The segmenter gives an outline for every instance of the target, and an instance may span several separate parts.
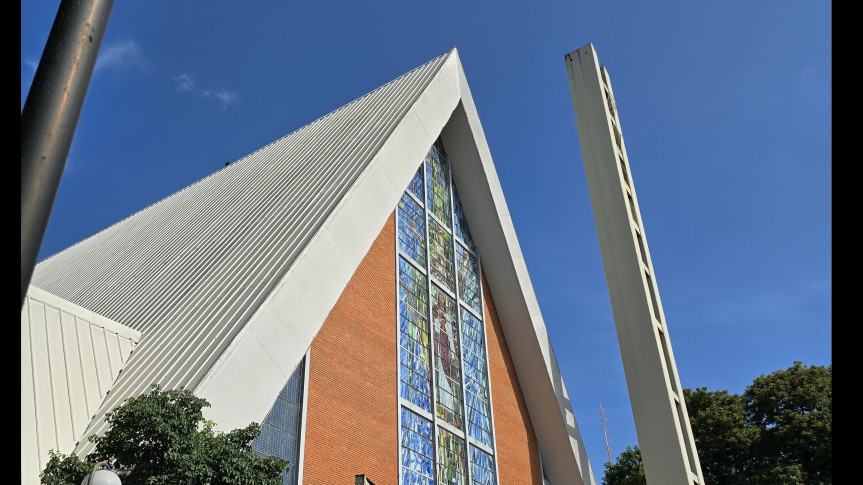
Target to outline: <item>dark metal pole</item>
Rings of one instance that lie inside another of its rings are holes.
[[[62,0],[21,114],[21,297],[22,307],[56,196],[71,144],[113,4],[113,0]]]

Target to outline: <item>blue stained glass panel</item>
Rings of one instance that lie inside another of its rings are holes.
[[[401,429],[402,433],[401,454],[402,484],[432,484],[434,475],[433,468],[433,447],[431,427],[431,421],[403,407],[401,407]]]
[[[408,188],[408,190],[416,196],[418,200],[423,201],[423,164],[417,170]]]
[[[274,404],[261,425],[261,433],[252,443],[252,451],[263,457],[274,456],[287,460],[290,464],[288,471],[281,473],[283,485],[297,485],[301,427],[305,364],[304,359],[297,367],[294,373],[280,392]]]
[[[465,380],[465,397],[467,405],[467,411],[468,433],[474,438],[487,445],[492,447],[489,396],[489,390],[487,378],[486,358],[484,348],[484,333],[483,322],[467,311],[462,308],[460,312],[463,341],[462,351]]]
[[[460,244],[456,244],[456,254],[458,268],[459,288],[459,295],[462,300],[478,313],[482,312],[481,305],[481,298],[479,268],[477,258]]]
[[[494,460],[493,456],[487,453],[474,445],[470,445],[470,465],[472,485],[496,485]]]
[[[469,230],[464,212],[455,185],[453,185],[453,202],[455,219],[454,220],[454,229],[455,235],[473,251],[477,250],[476,249]]]
[[[425,234],[425,217],[422,207],[405,192],[400,200],[398,208],[398,243],[401,250],[410,257],[420,266],[424,266],[426,261]]]

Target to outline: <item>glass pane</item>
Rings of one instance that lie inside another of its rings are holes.
[[[276,401],[261,425],[261,433],[252,443],[252,450],[260,456],[274,456],[287,460],[290,464],[288,471],[282,473],[282,485],[296,485],[298,472],[300,436],[301,430],[304,371],[305,364],[304,359],[297,367],[293,374],[278,396]]]
[[[403,407],[401,407],[401,429],[402,433],[401,454],[401,472],[404,484],[433,484],[432,429],[431,421]]]
[[[457,255],[460,298],[473,309],[479,313],[481,312],[481,302],[479,274],[479,270],[477,258],[468,251],[460,244],[456,244]]]
[[[427,296],[427,279],[421,272],[403,258],[399,256],[399,334],[401,373],[400,371],[400,393],[401,397],[430,412],[431,408],[429,364],[429,336]]]
[[[465,448],[463,439],[438,426],[438,485],[445,485],[466,484]]]
[[[408,190],[416,196],[418,200],[423,201],[423,164],[418,169],[415,175],[408,188]]]
[[[439,224],[433,219],[429,219],[430,274],[450,290],[454,291],[454,268],[452,252],[452,236]]]
[[[425,217],[422,207],[413,200],[406,192],[400,200],[398,208],[398,240],[399,248],[415,261],[420,266],[425,266]]]
[[[470,234],[465,215],[455,185],[453,185],[453,190],[454,212],[455,217],[454,222],[454,227],[455,235],[473,251],[475,251],[474,243]]]
[[[473,485],[496,485],[494,469],[495,469],[493,456],[472,445],[470,447],[470,462],[472,482]]]
[[[435,351],[436,415],[459,429],[463,429],[461,383],[459,337],[456,316],[456,309],[454,300],[435,285],[432,285],[431,292],[432,317]]]
[[[489,390],[486,372],[486,359],[484,351],[484,334],[483,323],[470,312],[461,309],[461,323],[463,338],[463,356],[466,393],[468,431],[470,436],[487,445],[492,447],[489,397]]]
[[[432,147],[426,156],[425,162],[426,172],[426,182],[428,210],[436,216],[447,228],[451,227],[451,212],[448,169],[448,162],[439,139]]]

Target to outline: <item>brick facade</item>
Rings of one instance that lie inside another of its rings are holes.
[[[397,485],[399,471],[397,346],[395,240],[395,215],[388,221],[348,284],[312,344],[309,363],[308,404],[306,423],[303,474],[303,483],[311,485],[342,485],[352,483],[356,474],[364,474],[377,485]],[[537,447],[527,410],[487,284],[484,279],[485,316],[496,435],[499,484],[541,485]]]
[[[535,435],[516,373],[486,279],[482,274],[485,329],[487,338],[488,362],[491,386],[497,461],[498,459],[499,484],[542,485],[538,451]]]
[[[311,345],[303,474],[303,483],[311,485],[340,485],[353,484],[355,475],[364,474],[377,485],[398,485],[397,356],[395,240],[395,223],[392,215],[351,279]]]

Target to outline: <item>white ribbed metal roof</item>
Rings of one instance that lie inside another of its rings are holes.
[[[215,173],[37,264],[31,284],[143,333],[144,338],[103,406],[102,412],[147,389],[153,381],[167,388],[194,388],[282,278],[446,60],[452,50],[331,113],[229,165]],[[88,433],[101,431],[98,423]]]

